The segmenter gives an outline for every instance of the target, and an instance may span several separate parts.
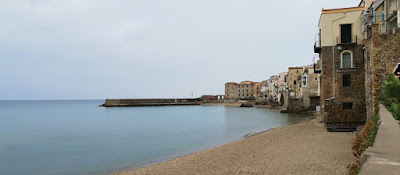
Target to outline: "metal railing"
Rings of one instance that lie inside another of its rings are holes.
[[[358,37],[357,35],[353,35],[350,37],[346,37],[338,36],[336,37],[337,45],[344,44],[357,44]]]
[[[322,61],[320,59],[319,54],[315,54],[313,59],[313,63],[314,73],[321,73],[322,69],[322,63],[321,65]]]

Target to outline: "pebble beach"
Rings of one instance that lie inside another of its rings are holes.
[[[322,124],[315,120],[311,120],[303,123],[273,129],[269,131],[263,132],[239,141],[204,151],[180,157],[153,165],[123,172],[115,173],[118,175],[142,175],[165,174],[169,175],[208,174],[291,174],[303,175],[318,174],[342,175],[348,172],[347,165],[354,163],[355,159],[352,155],[351,144],[354,137],[350,132],[327,132]]]

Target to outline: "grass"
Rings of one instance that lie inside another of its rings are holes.
[[[357,159],[356,163],[353,164],[348,166],[350,170],[348,174],[351,175],[357,175],[361,167],[360,158],[362,154],[368,147],[372,146],[375,140],[379,126],[378,124],[379,118],[378,114],[369,120],[368,121],[362,130],[357,134],[355,139],[353,141],[352,146],[353,154]]]

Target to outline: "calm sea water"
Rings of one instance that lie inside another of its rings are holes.
[[[107,174],[132,167],[137,167],[169,159],[242,139],[245,135],[285,125],[297,123],[307,120],[307,117],[290,114],[282,114],[274,110],[258,108],[246,108],[215,106],[185,106],[108,108],[96,107],[105,101],[99,100],[95,101],[0,101],[0,174],[5,175],[30,174],[37,175],[54,175]]]

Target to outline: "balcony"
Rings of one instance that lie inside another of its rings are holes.
[[[349,35],[348,37],[340,36],[336,37],[336,41],[337,45],[342,45],[357,44],[358,38],[358,36],[357,35],[353,35],[350,37]]]
[[[314,46],[314,53],[320,53],[321,51],[321,45],[317,43],[315,43]]]
[[[358,69],[358,61],[356,61],[356,63],[355,61],[351,67],[342,67],[339,62],[336,62],[337,70],[335,71],[340,73],[349,72],[356,72]]]
[[[322,63],[319,57],[319,54],[315,54],[313,59],[313,63],[314,73],[321,73],[322,71],[322,67],[321,63]]]
[[[314,53],[320,53],[321,51],[321,32],[320,34],[319,32],[318,37],[316,37],[314,47]]]

